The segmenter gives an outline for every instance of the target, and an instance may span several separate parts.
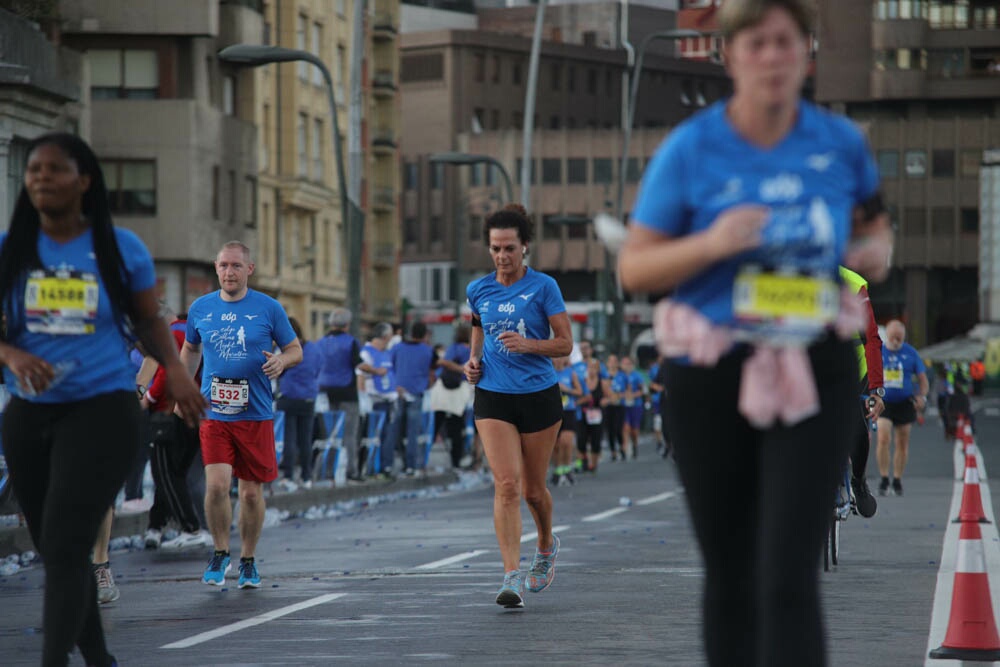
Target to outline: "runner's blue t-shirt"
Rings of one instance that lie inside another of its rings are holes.
[[[577,407],[577,397],[566,392],[574,388],[573,379],[577,375],[573,367],[567,367],[556,373],[562,396],[562,403],[564,411],[575,411]]]
[[[58,243],[40,231],[38,237],[38,253],[44,270],[35,271],[20,280],[16,296],[25,310],[14,316],[6,303],[3,309],[11,326],[10,344],[67,370],[64,378],[49,389],[36,396],[25,396],[9,368],[3,369],[6,384],[13,393],[32,402],[57,403],[76,401],[118,390],[135,391],[136,374],[129,356],[129,345],[115,322],[108,294],[99,274],[91,229],[87,228],[81,235],[65,243]],[[133,294],[155,287],[155,273],[153,261],[143,242],[132,231],[116,228],[115,234],[127,276],[127,287]],[[0,246],[7,240],[5,233],[0,239]]]
[[[263,352],[272,352],[275,343],[282,349],[297,339],[281,304],[265,294],[250,289],[240,301],[224,301],[218,291],[200,297],[191,306],[188,312],[186,339],[190,344],[202,346],[204,365],[201,388],[203,394],[211,403],[207,418],[220,421],[262,421],[273,419],[271,383],[261,367],[267,360]]]
[[[468,303],[473,312],[480,317],[484,334],[482,365],[482,376],[477,386],[490,391],[516,394],[531,393],[550,388],[558,382],[551,359],[543,355],[508,352],[497,337],[503,332],[513,330],[528,339],[548,340],[551,336],[549,317],[566,311],[561,291],[553,278],[528,267],[525,276],[507,288],[497,281],[495,272],[471,282],[467,288]]]
[[[820,276],[839,282],[838,265],[842,262],[851,230],[853,206],[870,198],[878,189],[878,171],[862,132],[850,121],[802,100],[799,104],[796,122],[789,134],[773,147],[764,149],[751,144],[735,131],[726,115],[726,101],[720,101],[681,124],[662,144],[646,169],[631,217],[633,223],[674,238],[706,231],[723,211],[741,205],[761,205],[770,208],[770,216],[762,231],[763,246],[719,262],[679,284],[672,298],[695,308],[715,324],[735,325],[734,292],[738,271],[747,267]]]
[[[621,393],[628,390],[634,393],[641,394],[645,384],[645,381],[640,371],[634,370],[630,373],[621,372],[624,377],[624,388]],[[635,396],[631,398],[623,398],[623,404],[627,407],[631,407],[642,404],[642,400],[641,396]]]
[[[917,350],[907,343],[903,343],[900,349],[892,352],[883,342],[882,351],[883,373],[883,384],[885,391],[884,402],[889,403],[899,403],[914,397],[914,375],[926,372],[925,366]]]
[[[650,401],[652,409],[658,413],[661,397],[661,391],[652,391],[652,386],[650,389]],[[655,363],[650,366],[649,373],[650,382],[659,384],[658,379],[660,368],[659,363]]]
[[[623,395],[628,385],[628,376],[624,371],[618,370],[610,379],[610,387],[612,392],[619,395],[618,399],[609,401],[609,405],[622,405],[624,400]]]

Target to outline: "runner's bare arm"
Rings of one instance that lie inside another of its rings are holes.
[[[201,345],[191,343],[185,339],[180,351],[180,359],[188,374],[193,377],[196,372],[201,361],[202,353]]]
[[[277,379],[285,370],[294,366],[302,361],[302,349],[301,344],[297,338],[290,343],[282,348],[280,355],[275,355],[267,351],[263,351],[266,360],[262,368],[269,379]]]

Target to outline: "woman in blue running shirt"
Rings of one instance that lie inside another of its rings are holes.
[[[718,11],[725,63],[735,94],[700,112],[671,132],[646,169],[618,266],[623,287],[632,292],[673,292],[671,299],[657,307],[657,340],[667,359],[663,408],[693,523],[706,566],[703,632],[709,665],[824,665],[825,661],[817,576],[831,504],[857,424],[857,362],[849,341],[864,324],[860,306],[840,284],[837,263],[845,263],[872,280],[885,279],[890,244],[888,221],[879,202],[877,171],[863,134],[851,123],[799,98],[808,69],[813,17],[810,0],[727,0]],[[859,205],[864,213],[852,231],[852,213]]]
[[[536,524],[538,540],[527,583],[530,591],[539,593],[552,583],[559,541],[552,531],[552,499],[544,481],[562,419],[562,401],[552,358],[570,355],[573,346],[570,323],[559,287],[552,278],[529,268],[524,262],[532,236],[532,226],[523,207],[512,204],[486,218],[484,234],[496,271],[467,285],[467,296],[473,319],[469,360],[465,365],[466,379],[475,386],[474,417],[495,482],[494,522],[506,575],[495,602],[505,607],[523,607],[523,586],[520,565],[521,516],[520,499],[523,494]]]
[[[128,356],[129,340],[137,337],[165,370],[168,390],[182,416],[193,426],[206,406],[197,388],[180,363],[173,339],[159,313],[153,261],[143,243],[130,231],[114,228],[108,205],[108,194],[98,160],[88,145],[76,136],[61,133],[41,136],[29,144],[24,180],[7,233],[0,240],[0,303],[5,321],[0,350],[6,385],[16,394],[6,409],[1,432],[13,488],[45,567],[42,665],[65,666],[75,644],[88,665],[106,667],[115,663],[106,646],[99,616],[96,584],[89,557],[100,524],[124,481],[135,456],[140,417],[134,370]]]

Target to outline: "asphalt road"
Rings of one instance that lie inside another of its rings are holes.
[[[525,610],[502,610],[492,601],[503,575],[491,521],[492,488],[369,506],[337,519],[289,520],[265,531],[257,554],[264,587],[255,591],[237,590],[233,573],[222,590],[199,583],[208,553],[113,552],[112,563],[122,598],[102,608],[109,644],[122,665],[265,665],[386,664],[702,665],[700,615],[701,567],[673,464],[656,457],[647,443],[637,462],[603,464],[598,474],[552,490],[562,547],[555,584],[542,594],[527,594]],[[843,527],[840,567],[822,576],[830,664],[838,667],[924,664],[936,580],[953,487],[952,451],[934,418],[915,431],[903,497],[880,498],[879,512],[870,521],[853,516]],[[0,581],[0,665],[33,665],[39,662],[42,571],[37,566]],[[979,404],[979,443],[986,465],[1000,472],[1000,400]],[[525,509],[523,564],[526,568],[534,547],[530,517]],[[877,483],[873,451],[869,480]]]

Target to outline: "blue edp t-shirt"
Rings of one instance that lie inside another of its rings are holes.
[[[482,376],[477,386],[490,391],[518,394],[541,391],[558,383],[551,359],[543,355],[508,352],[497,338],[503,332],[513,330],[528,339],[549,340],[551,330],[548,317],[564,312],[566,308],[557,283],[549,276],[528,267],[525,276],[507,288],[498,282],[494,272],[472,282],[467,288],[468,305],[480,318],[484,334],[482,365]]]
[[[684,122],[666,138],[646,169],[631,218],[634,223],[675,238],[706,231],[721,213],[740,205],[762,205],[771,211],[762,232],[763,246],[719,262],[679,284],[672,298],[695,308],[713,323],[727,325],[735,323],[733,304],[734,286],[739,269],[752,265],[774,270],[820,276],[839,282],[838,265],[842,262],[851,230],[853,207],[878,191],[878,172],[863,134],[852,122],[802,100],[794,127],[777,145],[764,149],[751,144],[735,131],[726,114],[726,101],[720,101]]]
[[[129,356],[129,344],[115,322],[109,297],[98,271],[92,230],[88,227],[81,235],[65,243],[56,242],[41,231],[38,236],[38,252],[43,268],[22,277],[12,296],[20,302],[21,312],[11,312],[9,299],[3,306],[10,330],[10,344],[65,369],[65,376],[47,390],[35,396],[25,396],[9,368],[3,369],[6,384],[13,393],[32,402],[57,403],[76,401],[118,390],[135,391],[135,371]],[[154,261],[139,237],[129,230],[116,228],[114,232],[125,267],[127,289],[133,294],[155,287]],[[7,240],[5,235],[0,238],[0,246]]]
[[[892,351],[883,343],[882,350],[883,372],[883,384],[885,391],[884,402],[889,403],[898,403],[911,399],[914,395],[914,375],[926,372],[925,366],[917,350],[907,343],[903,343],[899,350]]]
[[[265,294],[250,289],[242,299],[232,302],[223,300],[218,291],[202,296],[193,303],[188,312],[186,339],[190,344],[202,346],[204,363],[201,390],[210,403],[207,418],[220,421],[265,421],[273,418],[271,384],[262,368],[267,359],[263,352],[272,352],[275,342],[281,349],[295,341],[296,336],[280,303]]]

